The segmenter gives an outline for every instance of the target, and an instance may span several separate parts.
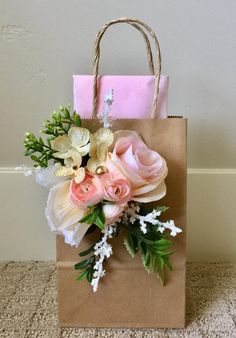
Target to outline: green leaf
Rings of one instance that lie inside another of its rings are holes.
[[[103,210],[101,206],[97,206],[95,210],[94,209],[95,217],[94,223],[102,230],[105,228],[105,216]]]
[[[81,126],[81,119],[79,115],[75,112],[73,114],[73,120],[76,126],[79,127]]]
[[[156,242],[158,245],[167,245],[165,244],[171,245],[172,243],[170,240],[164,239],[163,238],[159,240]]]
[[[163,251],[169,248],[173,245],[171,241],[163,238],[157,241],[155,241],[154,246],[157,250],[162,251]]]
[[[145,268],[145,269],[149,271],[147,268],[150,263],[151,256],[150,253],[148,258],[146,258],[147,251],[147,247],[145,243],[143,242],[142,241],[139,245],[141,253],[141,257],[143,264]],[[148,262],[148,266],[147,264]]]
[[[37,156],[33,155],[31,155],[31,159],[34,161],[39,162],[39,158]]]
[[[85,271],[82,271],[76,279],[78,281],[80,281],[86,278],[87,278],[88,272],[88,270],[83,270]]]
[[[141,243],[140,244],[141,256],[143,264],[146,270],[155,274],[160,278],[162,285],[164,284],[165,278],[164,270],[163,270],[166,257],[160,257],[156,252],[152,250],[152,246],[148,245],[143,242]]]
[[[93,212],[90,212],[78,221],[80,222],[78,223],[82,223],[93,224],[96,218],[96,214],[92,211]]]
[[[169,207],[163,206],[158,206],[154,208],[154,210],[159,211],[162,213],[169,209]]]
[[[84,260],[74,265],[75,270],[79,270],[83,269],[87,267],[93,262],[93,258],[89,258],[89,259]]]
[[[170,271],[174,270],[173,269],[172,265],[169,259],[168,258],[164,260],[165,267],[166,266],[169,270]]]
[[[131,256],[132,257],[134,258],[136,254],[138,251],[138,239],[133,235],[129,232],[128,232],[126,237],[124,241],[124,243],[126,247],[127,250]]]
[[[164,266],[164,259],[161,257],[159,257],[160,267],[161,270],[163,270]]]
[[[163,269],[164,263],[163,265],[163,260],[158,256],[154,254],[152,254],[151,259],[151,263],[148,268],[150,269],[150,272],[157,274],[161,281],[162,285],[164,285],[165,279],[165,277]]]
[[[64,115],[66,119],[70,119],[70,113],[69,109],[65,108],[64,111]]]
[[[44,143],[42,137],[38,137],[40,138],[38,139],[40,144],[43,145],[44,145]]]
[[[161,257],[167,257],[173,254],[175,251],[168,252],[160,251],[155,251],[157,255],[159,255]]]
[[[90,268],[88,271],[87,276],[86,276],[89,283],[91,283],[93,278],[93,268]]]
[[[151,258],[151,255],[149,251],[148,252],[147,250],[146,255],[144,255],[144,262],[146,267],[149,266]]]
[[[156,230],[156,228],[153,232],[152,230],[147,232],[148,233],[141,235],[145,238],[149,240],[153,243],[156,243],[153,241],[157,241],[160,237],[160,235]]]
[[[94,244],[86,250],[82,252],[79,253],[79,256],[82,256],[80,257],[85,256],[92,252],[94,248]]]
[[[52,136],[47,137],[47,140],[51,141],[55,139],[55,136],[52,135]]]
[[[99,229],[103,230],[105,227],[105,225],[98,216],[97,216],[94,222],[99,228]]]
[[[28,149],[27,151],[26,149],[25,156],[29,156],[33,154],[35,151],[34,149]]]
[[[103,208],[101,207],[99,207],[97,214],[98,217],[100,218],[101,222],[105,224],[105,215],[103,211]]]

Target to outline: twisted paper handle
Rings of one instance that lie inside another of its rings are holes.
[[[159,85],[161,70],[161,56],[159,43],[154,32],[152,30],[148,25],[138,19],[123,17],[118,19],[112,20],[105,24],[100,30],[96,36],[95,41],[94,53],[93,72],[94,77],[93,90],[93,115],[92,113],[93,118],[96,118],[97,111],[98,97],[98,72],[100,56],[100,42],[104,34],[108,28],[112,25],[119,23],[126,23],[131,25],[140,31],[144,38],[146,45],[148,60],[151,73],[155,75],[155,80],[153,100],[150,116],[151,118],[155,117],[157,109],[157,102],[159,89]],[[153,60],[150,42],[145,32],[141,27],[144,27],[154,41],[156,48],[157,54],[156,59],[156,65],[155,70],[153,64]]]

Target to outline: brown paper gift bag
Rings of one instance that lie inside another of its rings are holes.
[[[176,251],[172,257],[173,271],[167,274],[167,281],[166,286],[162,287],[157,276],[147,273],[144,269],[139,255],[135,258],[131,258],[124,246],[122,235],[109,240],[113,248],[113,255],[106,263],[106,275],[100,282],[98,291],[94,294],[90,284],[84,281],[79,283],[75,280],[77,273],[74,269],[74,264],[78,262],[78,252],[85,250],[92,243],[96,233],[86,235],[78,250],[65,244],[62,237],[57,236],[57,257],[58,291],[59,325],[63,327],[119,327],[180,328],[185,326],[185,268],[186,208],[186,119],[180,118],[154,119],[155,106],[158,94],[158,86],[160,75],[160,62],[157,62],[156,73],[156,84],[151,118],[143,120],[137,119],[117,120],[113,121],[112,130],[118,130],[123,129],[134,130],[139,133],[150,148],[158,152],[166,159],[169,170],[169,174],[166,179],[167,191],[166,197],[156,203],[158,205],[166,205],[170,207],[165,214],[165,218],[174,220],[177,225],[182,228],[183,232],[177,236],[174,242]],[[100,39],[109,25],[108,23],[99,33],[96,40],[94,66],[94,122],[98,127],[99,123],[95,117],[97,101],[97,83]],[[155,35],[147,25],[137,20],[122,18],[116,21],[130,23],[131,20],[147,29],[153,38],[157,47],[158,61],[160,61],[160,51]]]

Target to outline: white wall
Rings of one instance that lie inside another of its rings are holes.
[[[177,0],[146,0],[102,0],[59,0],[27,0],[0,0],[0,168],[0,199],[1,203],[0,244],[0,259],[48,259],[53,257],[55,248],[52,235],[48,231],[43,215],[43,209],[46,193],[29,179],[20,174],[14,174],[10,169],[22,163],[29,164],[28,160],[23,158],[22,142],[24,131],[29,130],[36,132],[53,109],[72,101],[72,73],[86,74],[92,72],[92,50],[94,37],[99,27],[107,20],[121,16],[137,17],[147,22],[156,31],[161,44],[163,64],[163,72],[170,75],[169,107],[171,112],[184,114],[189,120],[188,156],[189,174],[189,219],[188,242],[190,260],[233,260],[236,256],[235,216],[236,174],[235,138],[236,124],[235,103],[236,81],[236,42],[235,38],[236,24],[235,18],[236,4],[235,0]],[[102,42],[101,74],[147,74],[147,69],[143,41],[137,32],[127,26],[112,27]]]

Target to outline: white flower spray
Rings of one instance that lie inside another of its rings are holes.
[[[154,224],[152,225],[157,225],[157,231],[158,231],[162,233],[167,229],[171,230],[170,235],[174,237],[179,233],[183,232],[180,228],[176,227],[174,221],[170,220],[166,222],[161,222],[157,217],[161,216],[162,211],[154,209],[149,213],[144,216],[138,214],[140,210],[140,208],[138,204],[132,203],[128,205],[128,206],[125,210],[125,214],[124,216],[126,221],[129,221],[132,225],[137,220],[139,221],[141,230],[145,235],[147,232],[147,223]]]
[[[111,225],[105,227],[104,234],[100,241],[94,246],[94,254],[97,258],[97,260],[94,266],[94,269],[93,278],[91,282],[92,288],[93,286],[93,291],[96,292],[98,288],[98,285],[100,280],[105,274],[105,270],[103,266],[103,263],[105,259],[110,257],[113,254],[112,247],[107,241],[110,238],[112,238],[115,231],[115,227]]]

